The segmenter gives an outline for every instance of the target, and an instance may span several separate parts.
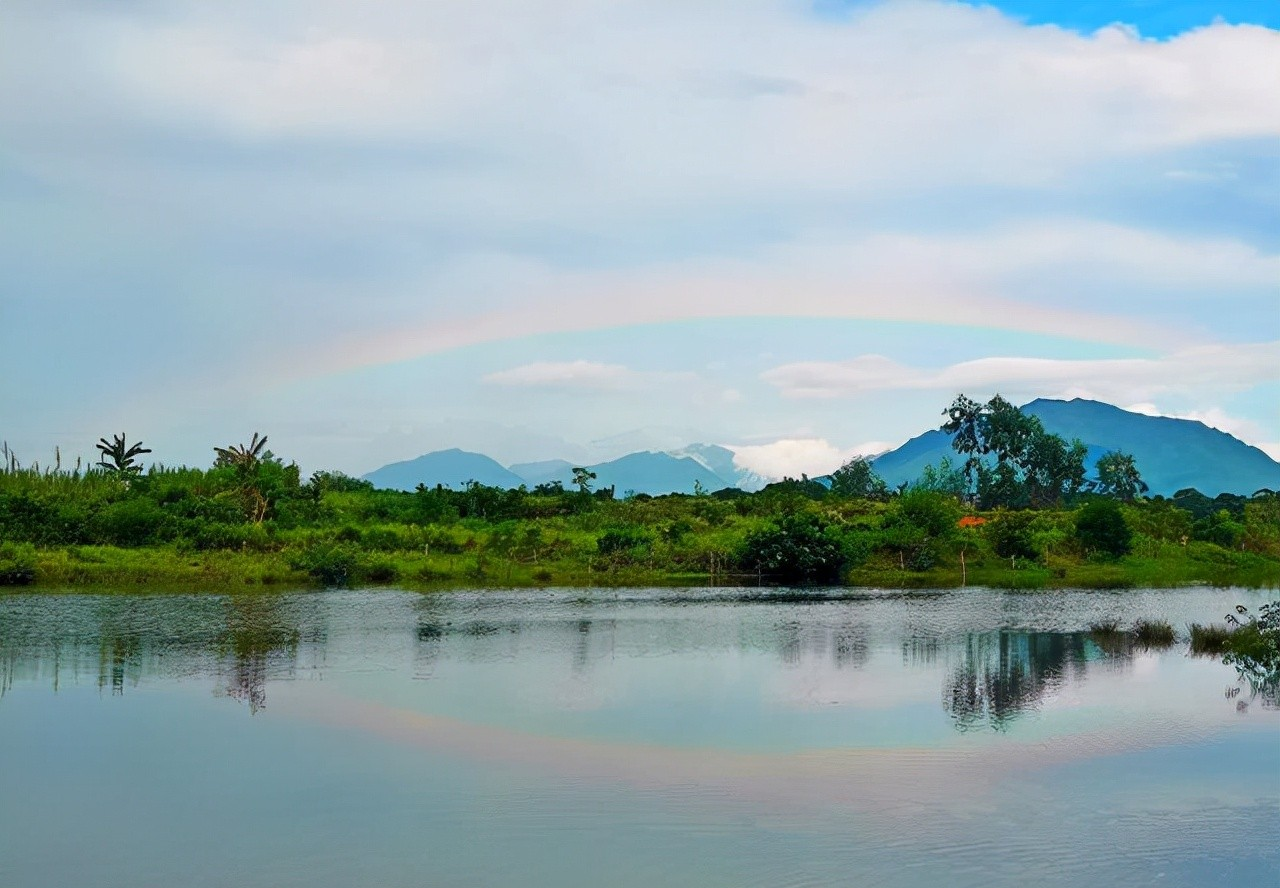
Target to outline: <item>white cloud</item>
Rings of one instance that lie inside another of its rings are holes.
[[[1280,31],[1219,24],[1156,43],[1114,27],[1085,36],[1054,27],[1026,27],[988,7],[910,0],[858,4],[846,22],[828,20],[797,0],[448,0],[354,4],[341,0],[170,0],[162,4],[8,4],[0,66],[0,174],[9,211],[0,218],[0,255],[8,289],[0,347],[43,388],[0,396],[0,415],[23,418],[14,436],[44,442],[67,416],[102,410],[92,421],[173,423],[195,389],[240,418],[259,392],[309,377],[333,388],[336,371],[494,341],[670,321],[787,316],[908,321],[924,329],[990,327],[1179,352],[1210,339],[1275,338],[1276,241],[1255,203],[1269,184],[1244,148],[1280,140]],[[1158,371],[1131,364],[1067,367],[993,362],[957,368],[946,385],[1020,380],[1144,401],[1164,391]],[[611,363],[574,362],[581,340],[562,340],[543,363],[496,372],[482,394],[644,390],[664,382]],[[867,361],[833,370],[789,371],[770,380],[792,395],[882,386],[885,374],[930,375]],[[102,342],[133,358],[119,398],[99,406],[78,383],[105,359]],[[771,408],[741,381],[717,377],[683,399],[705,414],[742,391],[761,414]],[[1164,193],[1213,189],[1213,197],[1168,220]],[[321,400],[334,415],[359,411],[367,392]],[[1173,386],[1191,373],[1161,358]],[[1251,213],[1233,214],[1232,195],[1247,194]],[[762,428],[790,428],[789,419],[762,415]],[[1227,389],[1250,374],[1230,370]]]
[[[830,473],[855,456],[874,456],[891,449],[894,445],[878,441],[869,442],[850,448],[842,449],[821,438],[788,438],[761,445],[727,445],[734,453],[734,465],[772,480],[807,475],[814,477]]]
[[[930,2],[891,2],[870,6],[845,24],[816,20],[805,5],[784,0],[695,4],[640,0],[573,2],[439,0],[381,4],[376,12],[342,3],[279,3],[270,18],[246,3],[174,3],[165,19],[149,20],[129,11],[77,22],[83,58],[76,61],[107,90],[163,121],[178,116],[252,137],[336,131],[348,138],[376,138],[388,133],[521,136],[523,150],[559,147],[565,161],[579,164],[583,142],[611,149],[611,157],[647,174],[699,170],[717,181],[770,169],[817,183],[833,172],[865,181],[936,154],[942,176],[980,167],[986,176],[1042,177],[1064,162],[1078,162],[1099,151],[1128,151],[1201,139],[1275,135],[1280,131],[1269,97],[1280,91],[1277,35],[1263,28],[1214,25],[1158,44],[1116,27],[1085,36],[1054,28],[1024,28],[990,10]],[[734,149],[695,156],[690,144]]]
[[[1261,383],[1280,380],[1280,342],[1203,346],[1181,350],[1156,358],[1063,360],[1022,357],[992,357],[958,363],[936,370],[913,367],[876,355],[864,355],[844,362],[796,362],[765,371],[761,379],[777,387],[784,396],[796,398],[831,398],[852,396],[869,391],[907,389],[978,392],[999,390],[1012,397],[1020,394],[1093,398],[1122,404],[1148,400],[1154,395],[1175,392],[1218,392],[1239,391]]]
[[[577,360],[568,362],[536,362],[483,376],[482,381],[494,385],[572,390],[579,389],[613,391],[636,387],[643,380],[644,376],[622,365]]]

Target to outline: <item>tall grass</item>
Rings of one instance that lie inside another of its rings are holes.
[[[1220,655],[1228,650],[1233,634],[1233,630],[1225,625],[1219,624],[1191,624],[1189,628],[1191,653],[1197,655]]]
[[[1176,634],[1172,625],[1166,621],[1158,620],[1140,620],[1134,626],[1133,635],[1136,642],[1142,646],[1151,648],[1172,646],[1175,641]]]

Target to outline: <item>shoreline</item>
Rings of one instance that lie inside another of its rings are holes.
[[[448,590],[641,587],[672,588],[706,587],[780,589],[944,589],[983,588],[1024,591],[1151,589],[1196,585],[1280,590],[1280,566],[1268,559],[1255,566],[1225,565],[1187,558],[1174,560],[1128,556],[1111,562],[1019,562],[1012,568],[1001,558],[972,562],[962,571],[958,565],[936,566],[924,571],[904,570],[889,564],[857,567],[846,571],[840,584],[777,584],[760,575],[742,572],[669,570],[649,565],[608,565],[563,561],[534,564],[479,560],[471,557],[394,553],[364,553],[381,558],[377,570],[365,574],[319,579],[291,563],[285,553],[217,551],[191,553],[165,547],[123,548],[104,546],[83,546],[36,550],[31,580],[0,586],[0,593],[68,594],[105,591],[225,594],[229,591],[302,590],[328,588],[391,588],[427,592]]]

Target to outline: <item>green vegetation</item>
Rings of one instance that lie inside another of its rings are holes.
[[[1175,642],[1176,634],[1173,626],[1166,621],[1154,620],[1142,620],[1135,624],[1133,632],[1136,642],[1140,645],[1146,647],[1169,647]]]
[[[575,471],[574,490],[555,484],[509,490],[472,483],[461,489],[382,490],[340,473],[318,472],[303,482],[297,466],[274,455],[256,432],[248,443],[216,448],[209,469],[137,465],[138,454],[150,452],[120,436],[99,443],[105,460],[91,468],[22,466],[8,451],[0,475],[0,585],[52,588],[82,585],[187,588],[280,584],[510,585],[738,584],[783,585],[838,584],[897,587],[981,585],[1007,588],[1164,586],[1192,582],[1255,586],[1280,586],[1280,498],[1270,491],[1211,499],[1189,490],[1169,499],[1141,497],[1136,467],[1118,455],[1104,496],[1076,470],[1080,450],[1009,414],[998,398],[982,406],[962,398],[948,413],[958,452],[971,456],[963,470],[944,460],[911,485],[890,492],[865,460],[854,460],[825,480],[787,479],[754,494],[735,489],[689,495],[616,497],[612,488],[594,490],[590,472]],[[1155,644],[1158,633],[1139,627],[1140,640]]]
[[[1219,655],[1225,653],[1231,640],[1232,630],[1229,626],[1222,624],[1193,624],[1189,627],[1190,637],[1190,650],[1192,654],[1201,655]]]

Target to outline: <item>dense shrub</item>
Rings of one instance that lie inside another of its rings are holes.
[[[348,545],[317,544],[309,547],[291,559],[290,565],[293,569],[304,571],[316,581],[327,586],[346,586],[358,579],[358,570],[359,560],[357,551]]]
[[[151,499],[138,496],[110,504],[99,511],[92,523],[95,538],[100,542],[125,547],[143,546],[161,541],[166,538],[166,526],[169,522],[169,517],[161,507]]]
[[[35,579],[36,557],[34,546],[28,543],[21,544],[13,543],[0,543],[0,586],[13,586],[30,584]]]
[[[1033,536],[1033,522],[1036,514],[1028,512],[1002,513],[997,519],[988,523],[985,529],[987,538],[996,554],[1003,558],[1012,559],[1037,560],[1041,554],[1036,548]]]
[[[261,525],[238,523],[212,522],[207,523],[193,521],[184,523],[180,531],[180,538],[197,550],[249,550],[262,551],[272,548],[270,532]]]
[[[1120,505],[1112,500],[1097,500],[1087,504],[1080,509],[1076,518],[1076,538],[1087,553],[1110,558],[1117,558],[1129,553],[1132,541],[1132,532],[1126,523]]]
[[[845,542],[838,531],[816,515],[798,514],[784,517],[748,535],[738,553],[737,560],[742,567],[758,573],[770,582],[782,584],[833,584],[839,582],[846,561]]]
[[[597,552],[602,556],[618,558],[623,557],[638,557],[649,551],[654,539],[647,530],[637,527],[616,527],[607,530],[596,539]]]

